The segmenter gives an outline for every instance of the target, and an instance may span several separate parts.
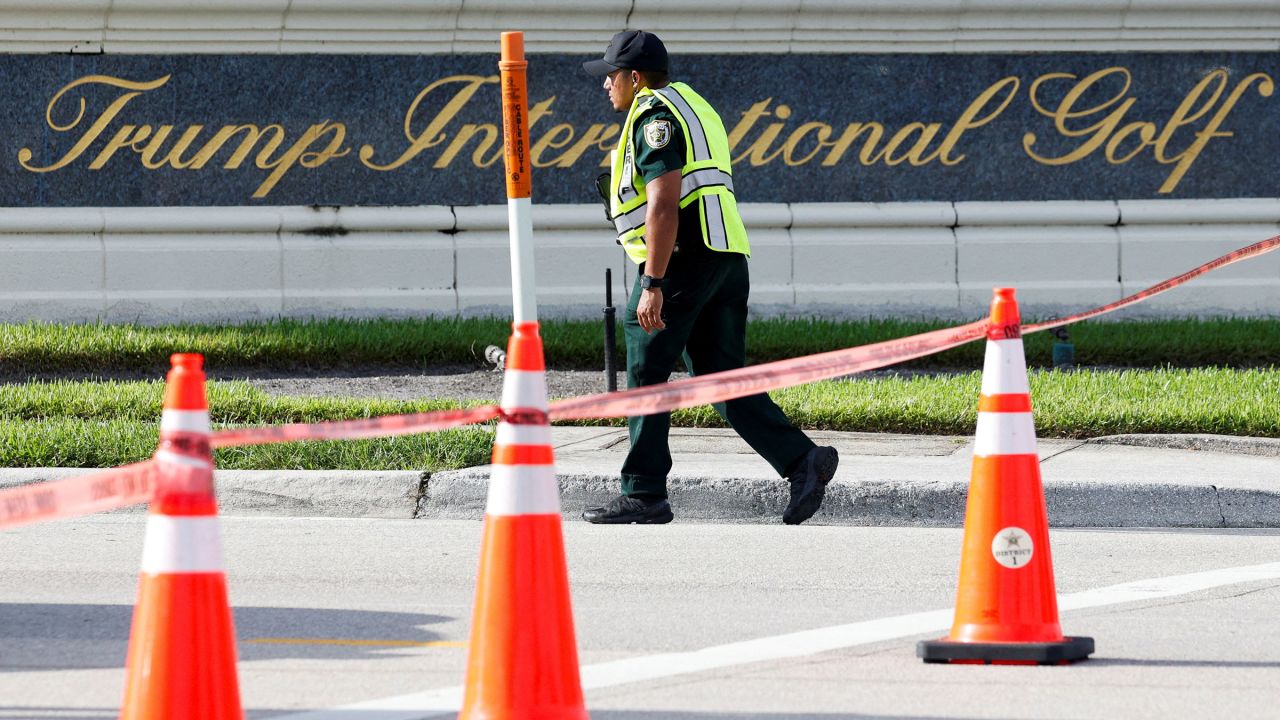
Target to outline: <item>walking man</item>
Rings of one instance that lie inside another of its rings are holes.
[[[744,366],[749,244],[734,194],[727,135],[717,112],[687,84],[668,82],[668,53],[658,36],[642,31],[624,31],[613,37],[602,59],[584,62],[586,72],[601,77],[614,111],[627,114],[612,159],[608,201],[619,242],[639,268],[640,278],[633,286],[624,320],[628,388],[667,382],[680,356],[693,375],[711,374]],[[715,409],[749,445],[790,482],[790,501],[782,517],[786,524],[801,524],[818,510],[839,461],[835,448],[817,446],[795,426],[765,393],[717,404]],[[667,523],[673,519],[665,485],[672,463],[668,440],[670,413],[628,418],[631,447],[621,471],[621,495],[604,507],[587,509],[582,516],[591,523]]]

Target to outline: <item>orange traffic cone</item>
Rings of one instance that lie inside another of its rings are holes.
[[[139,594],[132,621],[122,720],[165,720],[175,718],[202,720],[243,719],[239,697],[233,624],[228,602],[213,481],[213,462],[209,442],[210,424],[202,356],[195,354],[174,354],[166,383],[159,446],[155,455],[159,476],[148,519],[142,562]]]
[[[917,654],[926,662],[974,662],[1008,664],[1060,664],[1084,659],[1095,650],[1092,637],[1064,637],[1060,627],[1049,542],[1047,512],[1041,480],[1018,309],[1013,289],[1001,288],[994,290],[981,390],[954,623],[949,638],[918,643]]]
[[[478,720],[536,719],[543,720],[584,720],[588,717],[582,695],[562,534],[560,500],[552,453],[542,345],[536,322],[516,322],[508,347],[502,402],[504,415],[497,428],[469,649],[464,700],[459,718]]]

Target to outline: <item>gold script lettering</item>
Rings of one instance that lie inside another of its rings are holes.
[[[889,166],[895,166],[908,161],[914,166],[920,166],[927,162],[920,159],[941,128],[941,123],[930,123],[912,122],[903,126],[890,140],[883,151],[884,163]],[[919,135],[918,139],[904,154],[894,157],[892,153],[909,140],[915,134]]]
[[[1126,113],[1137,101],[1133,98],[1124,99],[1131,85],[1131,75],[1126,67],[1110,67],[1095,72],[1076,83],[1066,94],[1055,109],[1049,110],[1041,102],[1039,92],[1042,85],[1051,80],[1075,80],[1077,76],[1067,73],[1048,73],[1037,78],[1030,86],[1030,101],[1037,112],[1053,119],[1055,128],[1061,136],[1073,138],[1091,136],[1088,140],[1072,151],[1060,157],[1054,158],[1040,155],[1031,149],[1037,141],[1036,133],[1029,132],[1024,135],[1023,146],[1026,153],[1035,161],[1047,165],[1064,165],[1076,162],[1086,157],[1100,147],[1116,129]],[[1123,78],[1123,85],[1111,98],[1095,106],[1081,110],[1075,109],[1076,103],[1093,87],[1106,78],[1118,74]],[[1118,107],[1094,124],[1082,127],[1069,127],[1068,122],[1089,117],[1103,112],[1118,103]]]
[[[1211,139],[1230,137],[1235,133],[1220,131],[1221,126],[1248,89],[1256,84],[1259,96],[1270,97],[1274,91],[1274,80],[1266,73],[1254,73],[1245,77],[1223,98],[1229,83],[1229,71],[1218,68],[1206,74],[1187,94],[1162,127],[1156,122],[1138,121],[1121,125],[1138,100],[1128,96],[1132,77],[1127,68],[1113,67],[1100,70],[1074,83],[1054,109],[1048,109],[1040,100],[1040,88],[1046,82],[1060,80],[1076,80],[1076,76],[1065,73],[1048,73],[1037,78],[1030,86],[1031,101],[1036,111],[1052,120],[1059,135],[1070,138],[1087,138],[1072,150],[1058,157],[1043,156],[1032,149],[1038,139],[1036,133],[1028,132],[1023,137],[1023,149],[1034,161],[1048,165],[1065,165],[1084,159],[1105,145],[1104,157],[1111,164],[1128,163],[1150,146],[1154,159],[1159,163],[1176,165],[1158,190],[1160,194],[1172,193]],[[1077,108],[1077,103],[1097,85],[1112,76],[1121,77],[1122,85],[1110,98],[1091,107]],[[1169,155],[1169,146],[1181,128],[1189,127],[1206,117],[1210,117],[1202,128],[1195,132],[1187,148],[1180,153]],[[1090,125],[1074,126],[1073,121],[1090,119],[1104,113],[1103,117]],[[1136,135],[1136,145],[1127,151],[1123,150],[1125,142]]]
[[[39,173],[50,172],[67,166],[82,155],[132,99],[143,93],[163,86],[171,76],[167,75],[148,82],[136,82],[105,75],[90,75],[75,80],[60,89],[51,99],[46,108],[46,120],[48,127],[56,132],[65,132],[75,129],[84,117],[86,110],[86,101],[84,97],[78,98],[78,109],[73,120],[61,125],[54,118],[55,110],[61,100],[71,91],[84,85],[102,85],[131,91],[122,94],[109,104],[84,132],[70,150],[61,158],[48,166],[40,167],[31,164],[34,154],[30,148],[24,147],[18,151],[18,160],[24,169]],[[124,141],[117,132],[117,138]]]
[[[782,153],[782,147],[769,153],[769,148],[777,138],[786,124],[782,122],[775,122],[769,124],[757,139],[742,153],[731,159],[734,164],[741,162],[745,157],[751,166],[761,166],[771,162]],[[791,107],[779,104],[772,115],[780,120],[786,121],[792,114]],[[769,112],[763,112],[760,116],[769,116]],[[740,125],[746,122],[747,118],[744,113],[744,118]],[[764,101],[765,106],[770,103],[771,99]]]
[[[591,124],[577,139],[570,147],[555,160],[555,167],[562,168],[570,168],[590,149],[594,147],[604,150],[611,149],[605,144],[610,142],[612,137],[620,131],[620,125],[616,124],[607,125],[599,124]],[[609,157],[606,152],[605,162],[609,162]]]
[[[823,149],[823,145],[831,135],[832,130],[829,125],[819,122],[807,122],[792,132],[782,149],[782,156],[784,164],[791,166],[798,166],[806,164]],[[811,131],[816,135],[813,148],[806,154],[798,158],[794,154],[804,144],[805,138]]]
[[[128,147],[133,147],[139,142],[144,141],[150,134],[152,129],[148,124],[141,127],[131,125],[124,125],[116,133],[94,160],[89,165],[90,170],[99,170],[106,164],[116,151]]]
[[[533,167],[550,167],[558,165],[560,161],[560,156],[544,159],[543,154],[549,149],[558,150],[567,146],[574,140],[575,131],[572,125],[565,123],[554,126],[538,139],[533,145],[531,152],[531,160]]]
[[[234,170],[250,164],[267,174],[251,197],[266,198],[291,171],[315,169],[347,154],[348,125],[327,119],[310,125],[299,137],[278,123],[225,125],[215,129],[199,123],[183,126],[131,117],[153,104],[155,96],[133,103],[137,97],[167,85],[170,75],[147,81],[135,81],[108,75],[86,75],[59,88],[43,110],[48,130],[68,135],[60,157],[46,151],[38,163],[32,146],[18,149],[19,165],[32,173],[49,173],[83,161],[93,172],[134,159],[146,170],[201,170],[220,161],[223,169]],[[1170,167],[1158,193],[1172,193],[1214,139],[1234,137],[1228,122],[1247,94],[1271,97],[1276,87],[1272,76],[1258,71],[1236,80],[1226,68],[1206,69],[1165,118],[1140,117],[1141,86],[1128,67],[1112,65],[1083,75],[1050,71],[1027,83],[1027,98],[1044,128],[1028,128],[1021,133],[1022,151],[1035,163],[1059,167],[1092,158],[1118,166],[1143,158]],[[1023,82],[1018,76],[1006,76],[985,87],[952,122],[936,118],[900,119],[895,122],[804,117],[804,109],[776,103],[773,96],[751,103],[727,134],[731,163],[758,167],[778,162],[789,167],[817,165],[827,169],[843,162],[891,167],[956,166],[968,158],[963,146],[970,133],[997,120],[1019,98]],[[405,141],[393,141],[378,151],[371,143],[359,146],[358,158],[365,169],[391,172],[418,158],[434,170],[448,170],[457,160],[472,168],[490,168],[502,158],[502,131],[493,122],[463,122],[479,92],[499,82],[498,76],[456,75],[438,78],[418,90],[399,121]],[[552,119],[556,95],[529,105],[530,161],[537,168],[570,169],[584,161],[607,168],[621,128],[617,122],[580,125]]]
[[[840,137],[828,144],[833,148],[821,164],[825,167],[835,166],[844,156],[858,137],[864,133],[868,133],[868,137],[860,154],[860,161],[865,165],[871,164],[871,154],[875,146],[884,134],[884,127],[880,123],[872,122],[868,123],[850,123]]]
[[[427,149],[438,145],[446,139],[443,130],[470,100],[483,85],[499,83],[499,76],[454,75],[440,79],[430,84],[417,95],[406,112],[403,123],[403,131],[410,145],[394,161],[381,165],[372,160],[377,151],[372,145],[366,144],[360,148],[359,155],[362,164],[371,169],[382,171],[396,170]],[[425,101],[435,91],[452,85],[461,85],[420,133],[415,133],[413,129],[415,117]]]
[[[486,167],[494,160],[485,158],[484,153],[491,149],[496,143],[499,137],[499,132],[495,124],[488,123],[479,125],[471,124],[465,124],[461,127],[445,150],[433,164],[433,168],[440,169],[446,168],[472,138],[479,133],[484,132],[484,137],[472,155],[472,164],[478,167]]]
[[[244,125],[228,125],[221,128],[194,156],[189,169],[202,169],[228,141],[242,132],[246,135],[239,146],[223,165],[225,169],[238,169],[260,140],[269,132],[271,136],[258,155],[257,166],[262,168],[267,160],[284,141],[285,131],[281,125],[273,124],[260,128],[251,124]]]
[[[964,153],[952,158],[950,154],[956,147],[965,132],[986,125],[1002,114],[1016,96],[1020,83],[1018,77],[1008,76],[994,83],[969,104],[934,154],[923,158],[912,164],[924,164],[936,158],[944,165],[953,166],[965,159]],[[997,107],[984,116],[978,117],[989,103],[1003,92],[1004,98]]]
[[[1264,73],[1254,73],[1245,77],[1232,91],[1226,100],[1202,130],[1195,134],[1195,139],[1185,151],[1166,160],[1161,157],[1166,146],[1158,140],[1158,160],[1163,163],[1177,161],[1176,166],[1159,190],[1160,194],[1172,191],[1204,149],[1211,138],[1218,137],[1229,137],[1234,134],[1230,132],[1219,132],[1219,128],[1250,86],[1256,82],[1258,95],[1269,98],[1274,92],[1275,84],[1272,78]],[[1224,70],[1216,70],[1200,84],[1207,84],[1215,76],[1221,74],[1221,87],[1225,87],[1228,73]],[[1183,109],[1181,105],[1175,112],[1168,125],[1174,127],[1180,122],[1179,115]],[[1214,95],[1213,101],[1206,104],[1205,111],[1212,105],[1220,93]],[[1162,134],[1161,140],[1168,139]],[[1188,95],[1189,100],[1195,95]]]
[[[149,169],[157,169],[166,165],[178,169],[184,169],[190,167],[195,158],[183,161],[181,156],[193,143],[204,127],[203,125],[193,125],[187,128],[164,157],[157,160],[155,159],[165,141],[172,132],[173,125],[163,125],[153,134],[150,142],[140,150],[142,165]]]
[[[731,153],[735,151],[738,145],[754,125],[757,120],[770,114],[767,110],[772,101],[772,97],[754,104],[743,113],[742,117],[728,136],[728,142]]]
[[[259,168],[273,170],[253,194],[253,198],[259,198],[267,195],[291,168],[297,163],[310,170],[318,167],[334,157],[341,157],[349,153],[349,150],[341,150],[346,134],[345,124],[339,123],[331,123],[326,120],[312,126],[287,150],[277,159],[271,160],[265,151],[259,154],[256,164]],[[311,146],[327,135],[332,135],[328,145],[318,152],[311,150]]]

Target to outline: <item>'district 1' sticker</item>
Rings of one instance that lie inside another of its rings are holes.
[[[1002,566],[1015,569],[1028,565],[1034,553],[1034,544],[1030,535],[1023,529],[1011,526],[1000,530],[992,540],[992,551],[994,559]]]

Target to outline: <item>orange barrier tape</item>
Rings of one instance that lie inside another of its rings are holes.
[[[211,447],[242,446],[308,440],[326,440],[355,439],[394,436],[430,432],[483,422],[499,416],[502,412],[496,405],[489,405],[474,408],[377,417],[357,420],[271,426],[218,430],[211,435]]]
[[[943,329],[874,344],[780,361],[623,391],[561,400],[550,404],[550,420],[596,419],[633,415],[644,415],[709,404],[795,385],[827,379],[878,368],[959,346],[986,336],[986,319],[962,326]]]
[[[149,501],[157,480],[156,464],[154,459],[142,462],[56,481],[28,485],[0,491],[0,528],[14,527],[26,524],[85,515],[115,509]]]
[[[1169,279],[1117,301],[1097,308],[1065,317],[1034,324],[1023,326],[1023,334],[1037,332],[1095,317],[1138,303],[1179,286],[1195,278],[1225,266],[1269,252],[1280,246],[1280,236],[1276,236],[1233,251],[1180,275]]]

